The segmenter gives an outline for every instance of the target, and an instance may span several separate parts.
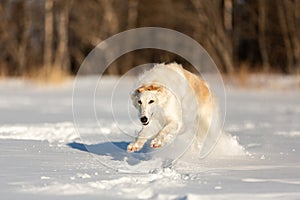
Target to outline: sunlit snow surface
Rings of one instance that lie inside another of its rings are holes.
[[[131,136],[124,134],[123,130],[135,134],[139,126],[138,122],[134,125],[134,117],[127,122],[127,112],[120,113],[116,120],[111,116],[110,105],[99,103],[97,107],[101,112],[98,124],[90,122],[87,116],[82,116],[86,121],[81,127],[80,133],[73,124],[72,103],[72,92],[73,82],[69,81],[61,86],[36,86],[30,83],[19,80],[0,80],[0,143],[1,147],[0,162],[0,185],[1,199],[137,199],[300,199],[300,193],[300,92],[299,87],[292,84],[296,81],[292,78],[281,82],[280,87],[270,87],[270,83],[266,86],[254,87],[257,89],[245,89],[231,85],[226,87],[227,101],[227,109],[224,129],[228,134],[220,142],[213,153],[207,158],[203,160],[178,161],[172,168],[159,168],[142,173],[137,173],[122,171],[122,167],[145,168],[156,162],[156,158],[136,157],[141,160],[137,162],[122,156],[127,144],[132,140]],[[105,77],[102,81],[103,90],[102,97],[99,101],[110,101],[111,93],[118,79]],[[128,93],[115,91],[114,103],[122,108],[124,102],[128,106]],[[89,83],[93,77],[87,77],[77,80],[82,82],[82,97],[84,102],[86,87],[95,87]],[[97,148],[97,152],[90,153],[86,150]],[[131,86],[131,83],[121,85],[124,89]],[[117,148],[115,149],[106,141],[110,140]],[[80,107],[84,112],[85,107],[84,103]],[[278,84],[277,78],[272,81]],[[264,83],[259,77],[258,82]]]

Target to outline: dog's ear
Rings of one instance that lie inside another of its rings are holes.
[[[134,91],[137,93],[141,93],[145,91],[146,91],[146,87],[144,86],[142,86],[138,88]]]
[[[134,102],[137,97],[137,94],[140,93],[136,90],[138,89],[134,90],[131,94],[131,100]]]
[[[155,84],[149,84],[151,85],[144,86],[141,88],[140,89],[141,92],[146,91],[155,91],[160,92],[164,89],[163,88],[161,85]]]
[[[161,92],[163,89],[163,87],[157,84],[151,84],[149,85],[143,85],[136,89],[135,92],[140,93],[147,91],[156,91]]]
[[[137,97],[138,93],[137,89],[135,90],[131,93],[131,98],[133,106],[137,108],[137,104],[136,100],[137,102]]]
[[[162,87],[160,85],[154,84],[152,84],[148,86],[147,89],[149,91],[158,91],[158,92],[162,90]]]

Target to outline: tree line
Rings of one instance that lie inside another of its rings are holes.
[[[225,73],[234,73],[244,69],[261,72],[300,73],[300,0],[186,0],[90,0],[86,1],[74,0],[1,0],[0,5],[0,75],[7,76],[11,75],[16,76],[32,74],[38,71],[44,72],[46,75],[55,69],[68,74],[75,74],[86,56],[98,43],[115,34],[132,28],[153,26],[173,29],[191,37],[200,43],[209,53],[220,70]],[[187,63],[184,59],[174,54],[160,50],[145,49],[132,52],[121,57],[110,66],[105,73],[117,75],[122,74],[132,67],[140,64],[152,62],[168,62],[175,61],[183,63]]]

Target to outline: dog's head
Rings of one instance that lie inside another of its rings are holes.
[[[155,109],[158,104],[159,98],[158,99],[159,95],[163,91],[163,87],[159,85],[155,84],[150,84],[146,85],[143,85],[138,88],[132,93],[131,97],[133,104],[135,107],[139,112],[139,118],[142,124],[146,126],[147,125],[148,125],[150,121]]]

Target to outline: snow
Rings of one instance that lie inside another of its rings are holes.
[[[74,127],[72,123],[68,122],[63,122],[65,123],[47,124],[47,123],[36,125],[23,125],[16,124],[14,125],[5,125],[5,124],[0,127],[0,139],[5,139],[28,140],[47,141],[50,143],[58,142],[59,143],[66,142],[70,142],[74,141],[80,137],[74,133]]]
[[[79,127],[73,123],[72,102],[73,81],[71,80],[60,86],[39,86],[20,80],[10,79],[0,81],[0,143],[1,147],[0,162],[0,183],[1,199],[127,199],[300,199],[300,159],[299,154],[300,140],[300,93],[294,77],[279,78],[280,87],[274,87],[278,84],[276,78],[269,79],[258,77],[260,88],[241,88],[231,84],[226,86],[227,103],[226,118],[224,129],[226,133],[221,138],[213,153],[209,157],[200,160],[188,158],[179,161],[170,168],[157,167],[163,160],[142,153],[131,156],[124,153],[127,145],[132,140],[139,127],[135,117],[135,110],[128,107],[130,103],[128,96],[132,86],[130,81],[124,79],[117,87],[118,77],[104,77],[101,81],[101,94],[96,106],[98,122],[89,119],[85,103],[89,102],[86,92],[88,88],[95,87],[90,83],[98,77],[79,78],[82,103],[78,105],[83,118]],[[110,99],[113,95],[113,103],[115,118],[111,114]],[[266,87],[261,86],[267,79],[268,83]],[[111,96],[111,90],[116,92]],[[145,147],[144,152],[150,151]]]

